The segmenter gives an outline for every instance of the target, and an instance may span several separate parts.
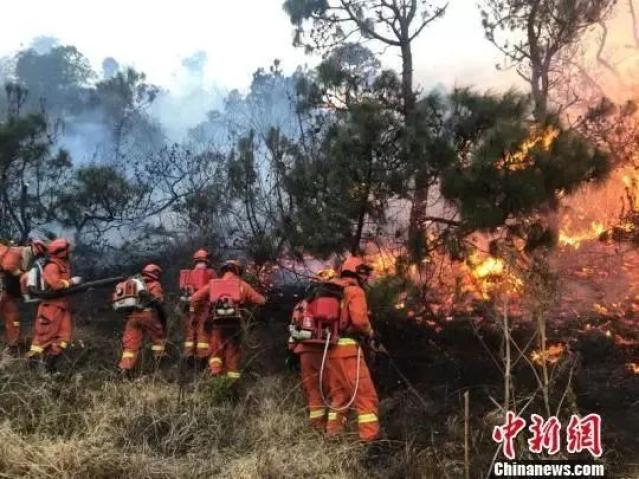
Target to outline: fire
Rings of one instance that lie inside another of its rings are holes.
[[[493,291],[504,288],[511,293],[519,291],[523,285],[522,281],[507,265],[503,259],[490,256],[482,257],[481,253],[476,252],[468,259],[467,263],[473,284],[481,299],[488,300]]]
[[[386,276],[395,274],[397,270],[397,263],[400,253],[391,249],[380,249],[377,253],[366,255],[366,261],[373,269],[376,276]]]
[[[560,343],[548,346],[545,351],[537,350],[532,352],[530,356],[531,360],[536,364],[541,365],[545,363],[553,365],[557,363],[560,359],[565,350],[565,346]]]
[[[572,247],[574,249],[579,249],[584,241],[598,240],[607,230],[603,223],[597,221],[591,222],[590,229],[576,233],[570,233],[566,230],[560,231],[558,242],[562,246]]]
[[[529,138],[522,143],[517,151],[508,153],[504,157],[498,164],[498,168],[510,171],[519,171],[527,169],[534,166],[534,159],[530,153],[534,148],[539,147],[546,151],[548,151],[560,133],[558,129],[551,126],[544,129],[540,133],[533,129]]]
[[[639,375],[639,363],[629,363],[625,365],[627,368],[631,373]]]

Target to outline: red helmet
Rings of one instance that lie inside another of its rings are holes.
[[[345,260],[341,267],[341,273],[348,272],[358,275],[363,274],[369,274],[373,270],[369,265],[365,264],[363,260],[359,257],[351,256]]]
[[[45,243],[44,242],[40,240],[35,239],[31,241],[30,245],[32,252],[34,256],[43,256],[45,255],[47,251],[47,247]]]
[[[53,240],[48,246],[47,250],[49,255],[53,257],[63,259],[67,257],[71,246],[69,242],[66,239],[60,238],[59,239]]]
[[[227,260],[221,265],[220,272],[222,276],[226,272],[230,271],[240,277],[243,273],[243,268],[241,262],[238,260]]]
[[[203,262],[209,263],[209,254],[206,250],[202,249],[201,249],[197,251],[193,255],[192,259],[194,263]]]
[[[142,270],[142,276],[155,280],[159,280],[163,272],[161,268],[158,265],[154,264],[147,264]]]

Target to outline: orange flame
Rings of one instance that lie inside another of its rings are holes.
[[[475,287],[475,292],[479,295],[481,299],[488,300],[493,292],[505,288],[508,292],[513,293],[520,291],[523,285],[523,281],[512,271],[508,267],[503,259],[490,256],[481,256],[483,255],[475,251],[467,261],[467,265]]]
[[[532,129],[530,137],[525,140],[516,151],[507,153],[500,161],[497,165],[499,169],[511,171],[519,171],[527,169],[534,166],[534,159],[530,154],[531,150],[537,147],[541,147],[544,151],[548,151],[561,132],[558,129],[550,126],[538,133],[536,129]]]
[[[565,346],[559,343],[548,346],[545,351],[540,350],[536,350],[531,353],[530,358],[535,364],[542,365],[545,363],[552,365],[556,364],[560,359],[565,350]]]
[[[562,246],[572,247],[574,249],[579,249],[584,241],[598,240],[607,230],[603,223],[596,221],[591,223],[590,228],[587,230],[575,233],[569,233],[566,229],[559,232],[559,244]]]

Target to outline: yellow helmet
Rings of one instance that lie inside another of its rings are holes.
[[[335,278],[336,274],[335,270],[328,268],[329,269],[325,269],[318,271],[315,275],[316,279],[319,281],[328,281],[334,278]]]

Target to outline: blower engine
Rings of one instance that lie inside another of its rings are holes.
[[[141,294],[147,291],[146,285],[141,277],[132,277],[116,285],[112,299],[113,309],[118,312],[128,313],[141,310],[145,308],[141,296]]]
[[[183,302],[188,302],[190,296],[192,296],[195,292],[208,284],[212,279],[216,278],[215,270],[209,269],[198,269],[190,270],[186,269],[180,271],[179,282],[179,287],[181,294],[180,300]]]
[[[295,321],[290,327],[291,338],[297,342],[324,344],[329,337],[331,343],[337,342],[340,333],[341,305],[343,297],[343,287],[332,283],[323,283],[318,285],[313,293],[306,301],[305,305]]]
[[[31,292],[45,292],[47,288],[44,279],[44,271],[45,259],[40,259],[35,261],[30,270],[24,275],[22,277],[20,281],[22,296],[25,303],[36,303],[41,301],[41,298],[32,297]]]
[[[241,295],[241,284],[239,279],[233,278],[225,279],[214,279],[210,281],[210,293],[209,300],[211,305],[212,321],[219,325],[238,326],[241,319],[240,309]]]

